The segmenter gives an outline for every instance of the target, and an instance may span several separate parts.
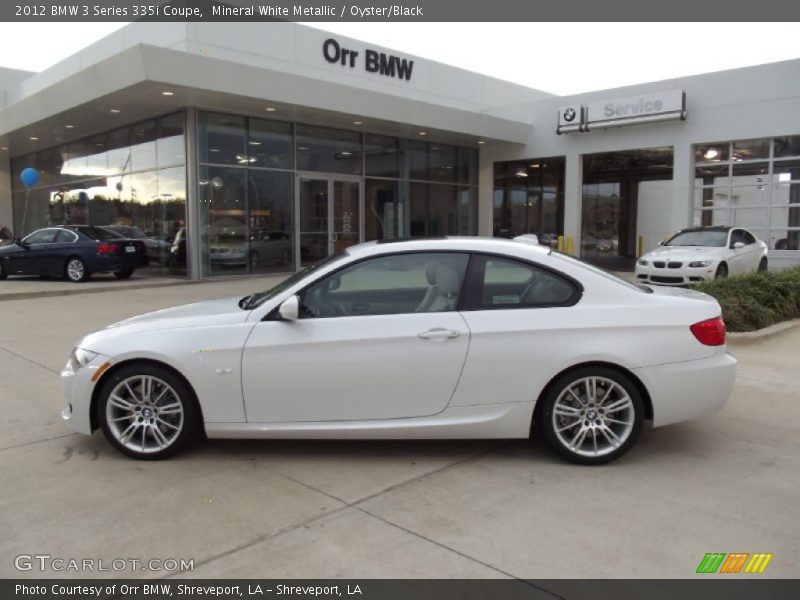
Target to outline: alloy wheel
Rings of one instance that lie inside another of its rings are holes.
[[[121,380],[110,392],[106,406],[106,419],[110,433],[120,445],[135,453],[147,454],[161,452],[172,446],[179,437],[184,427],[185,416],[183,403],[174,388],[161,378],[151,375],[136,375]]]
[[[612,379],[600,376],[588,376],[573,381],[564,388],[558,396],[552,409],[552,424],[555,435],[560,443],[571,452],[584,457],[602,457],[616,452],[630,437],[636,422],[636,411],[631,397],[621,385]]]
[[[71,281],[81,281],[85,276],[85,267],[84,263],[80,259],[74,258],[69,261],[67,265],[67,275]]]

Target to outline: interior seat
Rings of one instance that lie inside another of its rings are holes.
[[[438,265],[431,263],[426,268],[426,278],[429,283],[429,288],[423,300],[417,307],[415,312],[441,312],[455,309],[461,282],[458,272],[453,267],[446,265]]]

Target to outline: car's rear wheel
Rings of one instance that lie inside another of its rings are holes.
[[[539,427],[551,447],[562,456],[575,463],[590,465],[602,464],[615,460],[627,452],[636,441],[641,431],[644,414],[643,401],[637,388],[628,377],[612,369],[601,367],[587,367],[565,374],[554,383],[543,400],[543,407],[539,422]]]
[[[768,268],[768,259],[764,256],[760,261],[758,267],[758,272],[767,272]]]
[[[90,273],[84,261],[77,257],[71,257],[65,262],[64,271],[65,276],[69,281],[77,283],[85,281],[90,278]]]
[[[721,263],[718,267],[715,274],[715,279],[726,278],[728,275],[728,268],[726,264],[725,263]]]
[[[175,453],[193,437],[197,420],[196,406],[190,391],[182,380],[169,370],[151,364],[131,364],[114,373],[104,384],[98,397],[96,416],[107,439],[124,454],[141,460],[156,460],[165,458]]]
[[[127,269],[123,270],[114,272],[115,277],[122,280],[124,279],[128,279],[134,274],[135,270],[133,269]]]

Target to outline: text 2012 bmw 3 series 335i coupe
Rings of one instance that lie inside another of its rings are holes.
[[[600,464],[617,458],[632,448],[646,419],[656,427],[702,416],[722,408],[734,384],[736,360],[726,353],[725,328],[717,301],[706,295],[683,289],[656,289],[633,285],[573,258],[529,242],[481,238],[444,238],[358,245],[299,272],[268,291],[246,297],[203,302],[157,311],[117,323],[79,340],[61,376],[67,404],[62,414],[76,432],[91,434],[99,427],[118,450],[137,459],[158,459],[173,454],[202,429],[211,438],[421,439],[426,438],[526,438],[539,431],[557,452],[576,463]]]

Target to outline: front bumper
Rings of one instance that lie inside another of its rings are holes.
[[[637,263],[635,269],[635,281],[638,283],[644,283],[658,285],[689,285],[714,279],[716,267],[713,263],[706,267],[691,268],[687,266],[683,266],[679,268],[670,268],[666,266],[662,268],[658,268],[652,265],[643,266]]]
[[[737,360],[728,354],[723,345],[711,358],[639,368],[632,370],[645,385],[650,394],[653,407],[653,427],[689,420],[715,412],[721,409],[731,394],[735,379]]]
[[[92,434],[91,417],[91,399],[95,384],[92,379],[99,369],[110,361],[109,357],[102,355],[97,355],[89,364],[77,371],[73,370],[68,362],[60,374],[62,391],[65,401],[65,406],[61,414],[62,418],[75,432],[90,435]]]

